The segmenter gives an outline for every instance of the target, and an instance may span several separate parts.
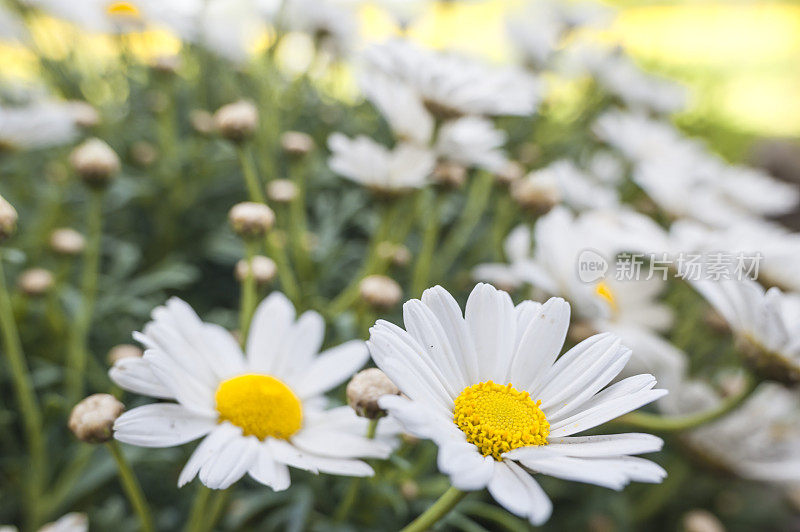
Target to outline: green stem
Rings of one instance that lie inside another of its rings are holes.
[[[676,432],[688,430],[709,423],[722,417],[739,407],[754,392],[760,381],[749,376],[744,389],[740,393],[721,402],[717,407],[695,414],[679,416],[664,416],[653,414],[636,412],[627,414],[617,419],[615,423],[630,425],[645,430],[656,432]]]
[[[256,202],[265,203],[265,198],[257,172],[249,143],[243,143],[236,146],[237,153],[250,200]]]
[[[230,493],[229,489],[216,491],[213,495],[213,498],[210,504],[210,508],[206,515],[205,521],[205,530],[211,531],[222,516],[224,510]]]
[[[434,525],[451,511],[465,496],[466,492],[461,491],[454,487],[450,487],[431,507],[407,526],[400,532],[423,532],[431,529]]]
[[[341,503],[334,516],[334,521],[339,522],[344,521],[356,501],[358,494],[361,481],[361,477],[353,477],[350,481],[347,492],[343,498]],[[374,439],[376,434],[379,418],[369,420],[365,437],[369,439]]]
[[[90,194],[88,218],[88,241],[84,256],[81,288],[82,296],[82,302],[72,328],[72,333],[68,341],[66,387],[69,404],[74,404],[80,399],[83,393],[84,376],[88,355],[87,344],[96,295],[101,249],[103,192],[98,190],[92,190]]]
[[[245,259],[248,265],[247,275],[241,282],[240,321],[240,329],[239,333],[240,339],[240,344],[244,347],[246,344],[250,326],[257,302],[257,291],[256,280],[253,274],[252,267],[253,259],[256,253],[256,243],[252,241],[245,242],[246,254]]]
[[[44,483],[45,467],[45,444],[43,436],[42,416],[28,369],[15,319],[2,265],[2,255],[0,255],[0,326],[3,334],[4,348],[9,364],[17,398],[22,415],[22,420],[30,455],[31,468],[26,487],[26,513],[31,527],[36,527],[39,523],[38,511],[39,497]]]
[[[294,259],[302,276],[307,279],[311,274],[312,266],[309,253],[308,238],[308,226],[305,205],[305,177],[304,172],[305,166],[303,161],[291,165],[291,176],[296,188],[296,194],[290,204],[290,212],[289,235]]]
[[[374,439],[376,435],[378,423],[380,418],[371,419],[368,424],[366,436],[367,439]]]
[[[141,525],[141,530],[145,532],[153,532],[155,530],[149,508],[139,483],[116,441],[112,439],[107,442],[108,447],[117,464],[120,478],[125,492],[132,506],[138,515]]]
[[[300,302],[300,290],[290,263],[285,243],[280,240],[275,232],[271,231],[266,235],[265,242],[267,253],[276,263],[278,276],[282,287],[288,298],[293,301],[298,306]]]
[[[426,196],[422,202],[424,206],[424,216],[425,224],[420,251],[417,257],[412,275],[411,294],[414,297],[419,297],[422,291],[428,287],[429,275],[439,233],[440,221],[440,210],[442,198],[436,196],[436,191],[426,191]]]
[[[325,313],[329,316],[335,316],[347,310],[358,298],[360,289],[360,283],[363,278],[374,273],[378,273],[382,270],[383,262],[378,252],[379,244],[387,238],[391,231],[397,205],[391,207],[384,205],[378,228],[373,234],[368,245],[368,249],[365,260],[361,268],[348,285],[329,305]]]
[[[203,530],[205,515],[205,510],[212,491],[211,489],[202,484],[199,484],[196,491],[194,500],[187,524],[185,528],[186,532],[199,532]]]
[[[472,180],[461,216],[455,226],[441,245],[441,249],[438,272],[443,275],[447,272],[463,250],[474,230],[479,223],[489,201],[494,178],[487,172],[481,171]]]

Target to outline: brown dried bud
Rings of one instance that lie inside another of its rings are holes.
[[[262,285],[267,284],[275,278],[277,271],[276,263],[271,259],[265,256],[258,255],[253,257],[249,265],[245,258],[237,262],[235,269],[235,276],[238,281],[242,282],[252,273],[257,284]]]
[[[369,368],[359,372],[351,379],[346,388],[347,403],[353,408],[357,415],[370,419],[377,419],[387,414],[378,404],[378,399],[385,395],[399,395],[400,391],[395,384],[378,368]]]
[[[297,195],[297,187],[291,180],[285,179],[274,179],[267,186],[267,195],[270,200],[276,203],[288,203],[295,199]]]
[[[308,134],[296,131],[287,131],[281,135],[280,141],[282,149],[289,155],[299,157],[306,155],[314,149],[315,145],[313,138]]]
[[[70,156],[70,162],[74,170],[88,186],[95,188],[102,188],[106,186],[114,175],[120,170],[120,160],[116,153],[106,142],[96,138],[91,138],[73,150]]]
[[[207,111],[200,109],[195,109],[190,112],[189,117],[190,122],[194,130],[199,133],[205,135],[211,134],[215,128],[213,115]]]
[[[275,221],[275,214],[266,204],[254,202],[243,202],[233,206],[229,212],[229,222],[234,231],[240,236],[244,238],[260,237],[267,233],[272,227]]]
[[[16,232],[18,217],[17,211],[15,209],[10,203],[1,196],[0,197],[0,242],[12,236]]]
[[[115,421],[123,412],[125,408],[123,404],[110,394],[93,394],[80,402],[72,409],[68,424],[69,428],[79,440],[88,443],[103,443],[110,440],[113,435],[113,426]]]
[[[51,233],[50,240],[50,248],[56,253],[62,255],[72,256],[80,254],[84,250],[86,243],[84,236],[76,230],[69,228],[60,228],[55,230]]]
[[[546,176],[533,174],[529,175],[512,183],[511,188],[511,196],[514,201],[524,209],[536,215],[542,215],[548,212],[561,201],[561,196],[560,191],[556,182]]]
[[[498,183],[508,185],[522,178],[525,172],[524,167],[519,163],[515,161],[508,161],[502,168],[495,172],[495,178]]]
[[[371,275],[364,278],[360,283],[359,287],[361,298],[370,306],[377,309],[387,309],[396,305],[400,300],[402,296],[402,290],[399,284],[395,280],[383,275]]]
[[[435,167],[432,177],[433,181],[438,184],[450,188],[460,188],[466,182],[467,170],[463,165],[453,162],[441,162]]]
[[[23,293],[29,296],[39,296],[48,292],[53,286],[55,281],[52,273],[48,270],[41,268],[32,268],[22,272],[18,280],[18,286]]]
[[[119,361],[128,358],[140,358],[143,356],[143,352],[141,348],[132,344],[119,344],[110,349],[107,355],[107,360],[109,365],[112,366]]]
[[[236,142],[241,142],[251,137],[254,133],[258,125],[258,111],[256,107],[251,101],[241,100],[221,107],[215,114],[213,118],[216,129],[222,136],[229,140]]]

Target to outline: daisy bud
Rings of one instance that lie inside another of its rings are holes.
[[[71,102],[73,115],[76,125],[85,129],[89,129],[97,126],[100,122],[100,115],[96,109],[91,105],[82,101],[74,101],[76,102]]]
[[[400,391],[388,377],[379,368],[369,368],[359,372],[351,379],[346,388],[347,402],[357,415],[370,419],[377,419],[387,414],[378,406],[378,399],[385,395],[399,395]]]
[[[698,509],[690,511],[683,516],[682,523],[684,532],[725,532],[725,528],[716,516],[706,510]]]
[[[67,531],[80,532],[86,531],[90,528],[86,514],[75,512],[66,514],[54,522],[49,523],[40,528],[37,532],[63,532]]]
[[[115,421],[124,412],[124,405],[110,394],[92,394],[73,407],[68,423],[69,428],[79,440],[88,443],[103,443],[111,439],[113,435],[113,426]]]
[[[559,188],[555,182],[542,176],[530,176],[516,181],[511,186],[511,195],[513,200],[524,209],[536,215],[542,215],[550,211],[561,199]]]
[[[158,155],[158,151],[154,145],[146,141],[138,141],[133,144],[131,148],[131,156],[137,164],[143,167],[147,167],[153,164],[156,160]]]
[[[259,237],[267,233],[274,225],[275,217],[274,212],[266,204],[254,202],[243,202],[234,206],[229,212],[229,222],[234,231],[240,236],[244,238]]]
[[[175,55],[162,55],[154,58],[150,66],[156,73],[167,76],[175,74],[181,66],[181,60],[179,56]]]
[[[73,150],[70,156],[70,163],[75,171],[87,185],[93,188],[104,188],[110,180],[120,169],[120,160],[116,153],[108,144],[96,137],[88,140]]]
[[[270,200],[276,203],[289,203],[297,196],[297,187],[291,180],[285,179],[274,179],[267,186],[267,195]]]
[[[247,278],[251,271],[256,283],[260,285],[265,285],[275,278],[277,271],[276,263],[271,259],[265,256],[258,255],[252,258],[250,264],[244,259],[237,262],[235,269],[235,277],[239,282],[243,282]]]
[[[0,241],[4,240],[12,236],[16,231],[18,216],[17,212],[11,204],[0,195]]]
[[[494,176],[497,182],[504,185],[509,185],[516,181],[520,180],[525,174],[524,167],[519,163],[515,161],[508,161],[502,168],[495,172]]]
[[[419,493],[419,485],[415,481],[411,479],[407,479],[402,482],[400,486],[400,493],[405,499],[410,501],[414,500],[418,497]]]
[[[280,140],[281,146],[285,153],[290,156],[301,157],[307,154],[314,149],[315,144],[313,138],[308,134],[296,131],[288,131],[283,133]]]
[[[195,131],[204,135],[208,135],[214,131],[214,119],[212,114],[207,111],[199,109],[190,111],[189,118],[190,123]]]
[[[402,296],[402,290],[399,284],[389,277],[382,275],[370,275],[361,280],[359,288],[361,297],[367,304],[376,309],[388,309],[396,305],[400,300]]]
[[[50,238],[50,246],[53,251],[59,255],[72,256],[79,255],[84,249],[86,244],[84,236],[76,230],[69,228],[59,228],[52,232]]]
[[[412,258],[410,250],[405,245],[388,242],[382,242],[378,244],[377,252],[382,259],[391,261],[393,265],[401,267],[408,265]]]
[[[254,133],[258,125],[258,111],[253,103],[245,100],[241,100],[221,107],[213,116],[215,127],[220,134],[227,139],[236,142],[241,142],[251,137]]]
[[[54,286],[54,276],[50,271],[40,268],[33,268],[23,271],[18,280],[18,285],[21,291],[25,294],[33,297],[40,296],[48,292]]]
[[[110,349],[107,355],[107,360],[109,365],[112,366],[121,360],[128,358],[140,358],[144,355],[142,349],[135,345],[131,344],[119,344]]]
[[[463,165],[453,162],[441,162],[435,167],[432,177],[435,183],[439,184],[448,188],[460,188],[466,180],[467,173],[466,169]]]

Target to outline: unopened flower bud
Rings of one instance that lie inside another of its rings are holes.
[[[88,443],[103,443],[110,440],[113,435],[113,426],[116,419],[124,412],[124,405],[111,395],[99,393],[89,396],[76,405],[72,410],[68,424],[69,428],[79,440]]]
[[[396,266],[402,267],[408,265],[412,258],[411,252],[405,245],[385,241],[378,244],[377,252],[382,259],[391,261]]]
[[[156,160],[158,156],[158,151],[154,145],[146,141],[136,141],[131,147],[131,156],[137,164],[143,167],[147,167],[153,164]]]
[[[234,231],[240,236],[244,238],[248,238],[262,236],[268,232],[273,226],[275,219],[274,212],[266,204],[254,202],[243,202],[234,206],[229,212],[229,221]]]
[[[409,501],[414,500],[418,497],[420,489],[418,483],[411,479],[406,479],[401,483],[400,487],[400,491],[403,498]]]
[[[435,167],[432,177],[434,182],[443,186],[450,188],[459,188],[465,183],[467,174],[466,168],[461,164],[453,162],[441,162]]]
[[[313,138],[308,134],[296,131],[288,131],[282,134],[280,141],[282,149],[290,156],[302,157],[314,149],[315,144]]]
[[[271,259],[265,256],[258,255],[252,258],[252,261],[248,264],[247,260],[243,259],[237,262],[235,269],[235,277],[239,282],[243,282],[251,273],[257,284],[262,285],[267,284],[275,278],[277,271],[276,263]]]
[[[18,280],[18,286],[23,293],[29,296],[39,296],[48,292],[54,286],[54,276],[50,271],[42,268],[32,268],[22,272]]]
[[[80,101],[70,102],[75,123],[81,128],[88,129],[95,127],[100,123],[100,115],[96,109],[96,108],[86,102]]]
[[[561,195],[557,183],[547,175],[541,175],[531,174],[512,183],[511,188],[511,195],[513,200],[524,209],[534,214],[540,215],[547,213],[556,205],[561,201]]]
[[[12,236],[16,231],[18,216],[16,209],[6,200],[0,195],[0,242]]]
[[[359,287],[361,298],[370,306],[377,309],[387,309],[396,305],[400,300],[402,296],[402,290],[399,284],[389,277],[382,275],[371,275],[364,278],[360,283]]]
[[[285,179],[276,179],[267,184],[267,195],[270,200],[276,203],[288,203],[295,199],[297,192],[297,187],[291,180]]]
[[[523,166],[519,163],[515,161],[507,161],[505,165],[497,171],[494,174],[496,181],[501,184],[509,185],[523,177],[525,171]]]
[[[159,74],[164,75],[172,75],[177,72],[181,65],[181,60],[179,55],[161,55],[154,58],[151,64],[152,69]]]
[[[725,528],[716,516],[706,510],[698,509],[690,511],[684,515],[682,522],[682,527],[684,532],[725,532]]]
[[[204,135],[208,135],[213,132],[215,127],[213,115],[207,111],[200,109],[190,111],[189,118],[190,123],[195,131]]]
[[[60,228],[53,231],[50,238],[50,248],[56,253],[61,255],[72,256],[80,254],[84,249],[86,244],[84,236],[76,230],[69,228]]]
[[[236,142],[240,142],[249,138],[253,135],[258,125],[258,111],[253,103],[245,100],[241,100],[221,107],[214,115],[214,123],[217,130],[224,137],[229,140]]]
[[[120,169],[120,160],[116,153],[108,144],[96,137],[88,140],[73,150],[70,156],[70,162],[73,168],[88,186],[95,188],[104,188],[110,180]]]
[[[89,527],[88,519],[86,514],[75,512],[66,514],[57,520],[41,527],[37,532],[84,532],[88,531]]]
[[[347,402],[359,416],[371,419],[377,419],[387,414],[378,404],[378,399],[385,395],[399,395],[400,391],[395,384],[378,368],[369,368],[359,372],[351,379],[346,388]]]
[[[128,358],[140,358],[143,356],[143,352],[141,348],[132,344],[119,344],[110,349],[107,355],[107,360],[109,365],[112,366],[119,361]]]

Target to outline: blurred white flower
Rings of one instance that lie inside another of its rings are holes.
[[[28,38],[28,32],[21,20],[17,16],[2,5],[0,5],[0,41],[23,41]]]
[[[494,172],[499,171],[508,163],[505,153],[501,149],[506,140],[505,132],[494,128],[493,124],[490,120],[480,117],[469,116],[446,122],[440,128],[434,149],[438,155],[449,161],[453,161],[468,167],[475,166]]]
[[[306,33],[322,48],[336,57],[346,56],[354,47],[359,36],[358,17],[354,10],[345,6],[341,3],[328,0],[285,0],[283,16],[279,22],[288,30]]]
[[[563,203],[576,210],[582,210],[614,207],[619,204],[619,198],[616,190],[601,183],[594,181],[590,175],[582,171],[571,160],[563,159],[552,163],[546,167],[530,173],[525,179],[545,179],[557,183]]]
[[[609,185],[617,185],[624,179],[626,170],[624,162],[616,155],[608,150],[597,150],[592,155],[587,162],[587,171],[600,182]]]
[[[620,111],[608,111],[599,117],[592,126],[593,133],[617,150],[631,162],[637,163],[656,159],[661,154],[688,157],[692,154],[704,150],[698,144],[685,138],[669,123],[653,119],[643,114]]]
[[[351,139],[340,133],[334,133],[327,142],[332,153],[328,163],[333,171],[355,182],[372,189],[383,192],[397,192],[421,187],[426,184],[434,168],[436,160],[435,155],[430,151],[411,144],[401,143],[391,150],[364,136]]]
[[[45,525],[39,529],[39,532],[87,532],[89,529],[88,519],[85,513],[72,512],[65,515],[53,522]]]
[[[200,20],[196,35],[192,41],[197,43],[215,53],[234,62],[241,63],[247,60],[255,42],[265,31],[265,24],[253,2],[249,0],[206,0],[200,12]]]
[[[630,359],[630,350],[613,334],[596,335],[559,357],[569,325],[570,304],[556,297],[543,304],[526,301],[515,307],[507,293],[479,283],[468,298],[464,315],[455,299],[439,286],[424,291],[421,300],[410,300],[403,306],[404,329],[380,319],[370,331],[369,350],[376,363],[406,396],[383,396],[378,403],[416,436],[432,439],[439,447],[438,465],[457,489],[471,491],[486,487],[495,500],[510,511],[538,525],[549,519],[553,504],[531,475],[536,473],[620,490],[631,481],[660,483],[667,473],[653,462],[628,456],[660,450],[662,440],[645,434],[574,436],[651,402],[667,392],[653,388],[656,380],[650,375],[638,375],[605,388]]]
[[[418,94],[408,85],[397,81],[382,73],[366,71],[361,77],[361,86],[366,96],[385,118],[395,135],[401,140],[406,140],[422,145],[426,145],[431,142],[435,122],[424,106]]]
[[[781,386],[772,384],[763,384],[742,406],[720,419],[685,434],[682,440],[702,459],[707,460],[712,467],[723,468],[729,472],[746,479],[772,483],[797,485],[800,481],[800,402],[797,395]],[[658,404],[668,414],[679,415],[696,414],[719,406],[723,399],[707,384],[697,381],[691,381],[677,387]]]
[[[397,82],[407,84],[415,90],[428,109],[436,116],[448,118],[471,114],[484,115],[528,115],[533,114],[540,99],[542,90],[537,79],[517,69],[489,66],[474,59],[453,53],[444,53],[424,49],[407,41],[393,40],[383,44],[370,46],[364,54],[364,60],[369,68],[382,73]]]
[[[309,310],[296,319],[293,305],[280,293],[273,293],[257,307],[244,354],[231,333],[219,326],[202,322],[187,304],[175,298],[153,311],[153,321],[134,337],[147,347],[143,358],[122,358],[109,372],[113,381],[123,388],[143,395],[177,401],[148,404],[126,412],[115,422],[115,438],[123,442],[144,447],[171,447],[203,438],[179,476],[178,485],[182,486],[198,475],[202,483],[213,489],[225,489],[246,474],[277,491],[290,487],[288,465],[309,471],[354,476],[372,476],[372,468],[357,458],[386,458],[393,448],[393,440],[380,434],[392,425],[382,423],[376,440],[366,439],[367,420],[359,417],[347,406],[326,410],[325,392],[350,378],[366,361],[368,354],[363,341],[351,341],[318,354],[324,338],[324,321],[318,313]]]
[[[63,102],[42,100],[32,102],[23,106],[11,107],[0,105],[0,145],[6,145],[17,148],[28,149],[42,148],[70,143],[77,138],[79,132],[78,125],[85,112],[85,104],[77,102]]]

